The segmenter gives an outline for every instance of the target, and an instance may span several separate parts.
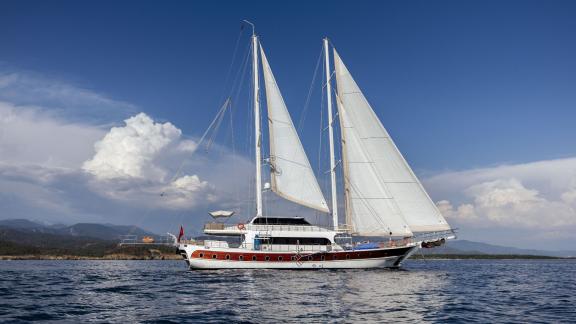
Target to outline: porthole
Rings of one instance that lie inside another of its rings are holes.
[[[243,261],[244,260],[244,256],[242,255],[239,256],[239,261]]]
[[[321,261],[325,261],[325,257],[323,254],[321,257]]]
[[[283,257],[282,256],[278,256],[278,261],[283,261]]]
[[[213,259],[217,259],[217,255],[215,254],[213,254],[212,257]]]
[[[204,256],[204,254],[203,253],[199,253],[199,258],[203,258]]]
[[[346,254],[346,258],[347,260],[350,259],[350,255],[348,254]]]
[[[253,255],[252,257],[252,261],[256,261],[257,259],[256,255]]]
[[[230,255],[227,254],[225,257],[226,260],[230,260]]]
[[[296,260],[296,256],[291,256],[291,260],[294,261]]]
[[[265,261],[269,261],[270,259],[270,257],[269,256],[265,256]]]
[[[311,256],[309,256],[307,257],[308,261],[312,261],[313,259],[313,257]]]

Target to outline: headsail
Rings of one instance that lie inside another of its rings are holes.
[[[270,139],[270,162],[272,166],[271,178],[272,190],[281,197],[299,204],[324,212],[330,212],[321,190],[299,138],[272,72],[262,47],[260,46],[266,93]]]
[[[361,235],[377,235],[382,233],[391,232],[395,235],[408,235],[412,232],[424,232],[450,230],[449,226],[432,201],[397,148],[340,58],[335,49],[334,56],[338,94],[338,106],[342,130],[344,170],[347,193],[347,220],[354,227],[353,231]]]

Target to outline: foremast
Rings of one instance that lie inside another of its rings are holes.
[[[258,47],[259,45],[258,38],[253,29],[252,42],[253,66],[253,91],[254,113],[255,135],[255,157],[256,173],[255,180],[256,202],[256,217],[260,217],[263,215],[262,200],[262,195],[261,154],[261,144],[260,113],[259,90],[258,52]]]
[[[332,99],[331,80],[331,74],[329,54],[329,41],[327,37],[323,39],[325,62],[326,87],[327,103],[328,129],[329,137],[330,168],[331,190],[332,213],[333,223],[333,227],[336,232],[338,229],[338,209],[337,194],[336,171],[336,165],[334,148],[333,125]]]

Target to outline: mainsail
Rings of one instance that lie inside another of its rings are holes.
[[[414,232],[424,232],[450,230],[450,228],[395,145],[352,77],[336,51],[334,49],[334,60],[338,94],[337,99],[341,125],[343,165],[347,198],[347,223],[353,227],[352,231],[360,235],[372,236],[383,235],[410,235]]]
[[[299,204],[324,212],[330,212],[321,190],[299,138],[272,72],[262,47],[260,46],[266,93],[270,139],[270,163],[272,167],[271,178],[272,190],[281,197]]]

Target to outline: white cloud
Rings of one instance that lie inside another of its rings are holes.
[[[0,101],[0,161],[13,164],[33,164],[56,167],[78,168],[91,154],[91,143],[103,136],[104,131],[96,126],[68,121],[53,115],[48,111],[32,106],[22,106]]]
[[[180,176],[182,161],[185,154],[189,159],[197,146],[194,141],[187,139],[181,139],[182,131],[170,123],[156,123],[143,112],[124,121],[125,125],[121,127],[114,127],[99,141],[95,145],[95,155],[83,164],[82,169],[95,177],[90,183],[91,190],[107,198],[157,209],[166,208],[176,210],[189,209],[200,206],[205,206],[218,201],[217,187],[200,178],[198,174]],[[197,168],[196,171],[212,171],[205,168]],[[203,161],[208,163],[217,164],[213,161]],[[179,176],[171,181],[167,179]]]
[[[96,123],[108,123],[135,113],[137,109],[134,105],[116,100],[81,86],[75,85],[50,77],[27,71],[16,71],[0,64],[0,100],[12,103],[16,105],[32,105],[45,107],[50,109],[52,114],[65,118],[69,120]]]
[[[576,211],[574,202],[576,201],[576,158],[570,158],[513,165],[507,165],[488,168],[439,174],[425,181],[427,187],[431,189],[433,196],[444,198],[436,204],[450,222],[455,223],[462,227],[484,228],[488,227],[521,228],[543,231],[566,231],[576,228]],[[457,207],[452,206],[456,201]]]
[[[167,197],[163,201],[163,205],[172,209],[181,209],[190,208],[201,202],[205,204],[216,202],[218,200],[215,194],[213,186],[206,181],[202,181],[197,175],[186,175],[175,180],[168,186],[164,188],[163,196]]]
[[[81,168],[100,179],[129,178],[136,178],[151,177],[157,180],[162,180],[166,172],[154,163],[156,158],[170,145],[176,146],[182,132],[170,123],[155,123],[150,117],[143,113],[142,113],[125,120],[125,127],[113,127],[103,138],[94,145],[96,153],[93,158],[85,162]],[[189,151],[194,144],[188,141],[179,143],[180,146],[184,147]]]
[[[86,221],[125,223],[142,225],[142,215],[147,215],[146,224],[155,224],[165,228],[166,218],[192,214],[203,215],[215,205],[242,205],[238,193],[246,193],[244,176],[252,164],[246,159],[230,152],[224,147],[213,145],[213,154],[196,154],[196,141],[182,137],[182,131],[169,122],[158,123],[142,113],[126,119],[128,112],[137,109],[132,105],[119,102],[99,93],[56,80],[25,72],[7,72],[0,64],[0,207],[0,218],[22,217],[46,221],[72,223]],[[124,125],[116,127],[107,126],[120,120],[125,119]],[[191,217],[190,221],[201,221],[196,217]],[[223,203],[222,197],[230,198]],[[229,172],[235,172],[232,178]]]

